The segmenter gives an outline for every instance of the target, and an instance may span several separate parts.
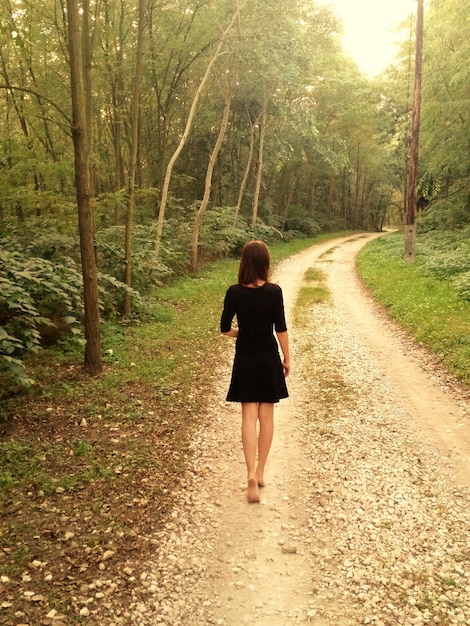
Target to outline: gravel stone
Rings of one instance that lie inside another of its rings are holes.
[[[178,488],[175,508],[165,528],[150,538],[145,575],[132,581],[133,602],[122,616],[116,615],[113,624],[130,623],[140,626],[230,626],[351,625],[404,626],[431,624],[470,626],[470,477],[465,467],[470,449],[436,439],[434,432],[452,429],[453,419],[462,425],[461,434],[469,427],[469,397],[454,391],[455,385],[400,332],[365,299],[354,273],[353,256],[371,235],[321,245],[283,263],[275,273],[284,291],[292,348],[292,374],[288,381],[290,397],[275,408],[275,435],[260,504],[248,505],[245,499],[245,470],[240,439],[240,406],[224,402],[230,372],[233,344],[222,337],[220,373],[213,397],[207,399],[208,417],[194,441],[192,466]],[[309,306],[294,326],[293,303],[307,269],[314,266],[324,270],[332,296],[331,302]],[[421,373],[409,375],[403,364],[412,362]],[[129,566],[122,571],[128,579],[134,572]],[[420,410],[429,422],[417,420]],[[428,392],[421,375],[431,382]]]

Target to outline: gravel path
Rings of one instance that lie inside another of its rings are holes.
[[[228,626],[353,625],[470,625],[470,487],[469,401],[434,365],[431,359],[418,349],[375,309],[359,285],[352,266],[355,253],[375,234],[322,244],[281,264],[275,276],[283,288],[291,337],[293,373],[288,381],[291,397],[275,408],[275,437],[260,505],[248,505],[245,500],[245,470],[241,446],[239,406],[224,403],[230,372],[233,343],[221,336],[220,378],[209,405],[207,422],[194,443],[194,464],[178,491],[178,501],[170,522],[160,534],[149,539],[149,563],[134,592],[134,604],[114,622],[153,626],[201,626],[212,624]],[[293,304],[307,268],[316,266],[326,271],[333,302],[312,307],[297,328],[292,321]]]

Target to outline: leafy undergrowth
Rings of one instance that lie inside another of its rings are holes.
[[[14,396],[2,403],[0,423],[0,545],[0,622],[6,625],[67,624],[80,623],[113,624],[112,615],[120,614],[121,623],[132,623],[132,611],[129,605],[129,587],[138,580],[151,556],[152,536],[169,518],[178,483],[188,466],[192,434],[205,423],[205,410],[222,349],[227,345],[217,331],[225,288],[236,280],[238,262],[230,260],[213,265],[196,277],[183,279],[156,292],[152,321],[122,325],[106,325],[103,330],[103,350],[106,357],[105,373],[92,380],[82,372],[81,356],[49,349],[42,352],[30,364],[36,384],[28,395]],[[276,247],[272,253],[275,262],[315,243],[312,239]]]

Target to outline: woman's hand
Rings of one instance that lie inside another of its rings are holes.
[[[239,332],[238,328],[236,328],[232,327],[229,331],[221,333],[223,334],[223,335],[235,338],[238,338]]]
[[[286,362],[285,359],[282,364],[284,373],[285,378],[286,377],[289,375],[291,367],[290,362]]]

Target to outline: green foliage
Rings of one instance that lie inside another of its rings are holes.
[[[73,452],[77,457],[90,455],[89,454],[92,452],[93,448],[92,444],[86,440],[78,440],[74,442]]]
[[[246,241],[250,238],[248,233],[249,229],[247,223],[243,219],[239,217],[235,226],[234,225],[235,210],[230,207],[217,207],[206,210],[203,220],[199,240],[200,256],[203,258],[224,258],[241,249]]]
[[[286,231],[295,231],[301,236],[312,237],[320,233],[322,229],[317,220],[313,219],[311,215],[309,215],[305,208],[300,206],[290,208],[288,220],[284,226]]]
[[[310,281],[314,281],[321,282],[326,280],[326,276],[324,271],[313,267],[308,269],[305,273],[305,280]]]
[[[143,294],[147,294],[155,287],[175,271],[156,258],[154,252],[156,231],[155,224],[149,225],[135,225],[132,232],[132,287],[134,291]],[[123,226],[115,226],[97,232],[97,260],[100,273],[108,277],[108,283],[111,276],[121,282],[124,278],[125,267],[124,244],[125,231]],[[173,248],[170,252],[166,245],[164,253],[168,259],[172,258],[173,266],[177,266],[178,250]],[[174,247],[178,245],[179,241],[176,237]]]
[[[11,237],[2,239],[3,246],[0,250],[0,374],[5,390],[11,386],[8,382],[28,385],[34,382],[26,372],[24,361],[25,356],[37,352],[42,345],[54,343],[59,340],[68,342],[72,339],[71,345],[83,345],[82,328],[83,309],[82,298],[82,277],[76,262],[70,255],[76,253],[76,247],[73,239],[59,234],[43,235],[34,238],[34,233],[30,233],[32,241],[19,240]],[[101,312],[108,316],[116,315],[119,311],[124,293],[128,288],[113,276],[102,273],[99,277],[99,291]],[[128,290],[136,303],[141,303],[140,295],[134,290]]]
[[[75,269],[37,257],[29,258],[19,253],[0,249],[0,372],[10,374],[14,380],[26,385],[32,381],[26,374],[22,361],[23,354],[37,351],[42,340],[56,338],[66,329],[73,333],[80,333],[79,319],[82,313],[81,300],[81,278]]]
[[[311,307],[315,304],[326,304],[330,302],[331,297],[331,293],[326,282],[326,275],[324,271],[315,267],[311,267],[304,273],[304,283],[301,287],[298,294],[294,309],[294,319],[297,326],[304,327],[311,314]]]
[[[423,236],[420,253],[423,257],[423,273],[443,281],[449,281],[461,298],[470,301],[470,226],[458,231],[432,231]]]
[[[431,203],[424,213],[418,218],[421,232],[436,230],[456,230],[465,228],[470,221],[470,212],[466,206],[456,194],[449,198],[440,198],[431,202]]]
[[[423,68],[426,78],[423,82],[421,126],[420,163],[424,178],[432,180],[432,200],[437,200],[428,209],[431,219],[442,228],[457,228],[470,223],[470,184],[469,180],[470,156],[468,148],[470,140],[470,114],[468,85],[470,81],[470,41],[468,36],[469,14],[467,0],[441,0],[431,2],[426,13]]]
[[[460,297],[466,301],[470,302],[470,271],[464,271],[454,278],[452,282]]]
[[[23,442],[16,440],[12,440],[1,443],[0,447],[0,490],[8,491],[15,487],[18,483],[22,482],[29,486],[34,486],[45,491],[50,491],[51,481],[41,466],[40,461],[34,450],[27,442]]]
[[[254,225],[249,224],[244,217],[239,216],[234,226],[235,212],[234,207],[215,207],[206,211],[201,229],[199,244],[202,258],[213,260],[239,254],[244,244],[248,241],[254,239],[262,240],[269,245],[285,241],[286,237],[279,229],[260,220]]]

